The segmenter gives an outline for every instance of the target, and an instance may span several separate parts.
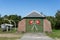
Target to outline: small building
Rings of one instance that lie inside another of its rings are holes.
[[[25,17],[20,21],[19,20],[18,27],[18,32],[52,32],[51,24],[50,21],[49,21],[45,18],[47,17],[43,15],[43,14],[36,11],[32,11],[30,14]]]
[[[12,29],[13,25],[11,24],[3,23],[5,24],[1,24],[1,27],[2,31],[8,31]]]

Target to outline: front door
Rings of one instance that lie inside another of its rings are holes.
[[[26,31],[29,32],[42,32],[43,30],[43,19],[27,19],[26,22]]]

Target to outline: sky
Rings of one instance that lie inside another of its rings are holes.
[[[30,12],[34,10],[40,12],[42,12],[44,15],[49,16],[54,16],[56,14],[57,10],[60,10],[60,0],[0,0],[0,12],[1,16],[8,15],[18,15],[24,17],[30,13]]]

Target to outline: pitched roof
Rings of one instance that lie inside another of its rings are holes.
[[[28,15],[25,17],[45,17],[43,14],[36,11],[33,11]]]

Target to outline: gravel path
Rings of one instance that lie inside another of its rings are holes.
[[[53,40],[53,39],[47,36],[43,33],[27,33],[19,40]]]

